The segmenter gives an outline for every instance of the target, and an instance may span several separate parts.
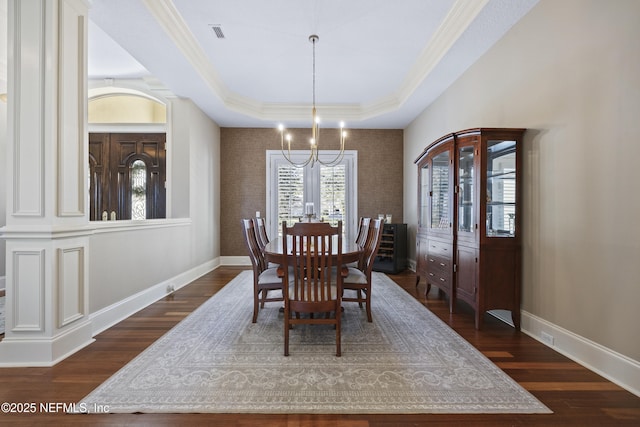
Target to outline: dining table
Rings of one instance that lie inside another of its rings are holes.
[[[275,263],[277,264],[281,263],[283,254],[283,237],[278,237],[273,239],[268,243],[266,245],[264,249],[264,257],[267,262]],[[363,248],[355,242],[342,239],[342,263],[346,264],[358,261],[363,253]],[[337,237],[333,236],[334,241],[332,247],[333,247],[334,255],[337,255]],[[288,248],[292,248],[291,240],[288,240]],[[291,239],[291,236],[287,237]]]

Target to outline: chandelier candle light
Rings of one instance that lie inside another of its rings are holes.
[[[320,160],[318,151],[319,141],[319,125],[320,119],[317,115],[316,108],[315,81],[315,46],[319,39],[318,35],[310,35],[309,40],[313,46],[313,90],[312,123],[310,143],[310,156],[303,162],[297,163],[292,160],[291,153],[291,147],[292,137],[290,133],[286,133],[286,129],[282,123],[278,127],[281,137],[281,150],[285,159],[295,167],[302,168],[310,164],[312,168],[316,162],[326,166],[334,166],[340,163],[344,156],[344,142],[347,134],[344,128],[344,122],[340,122],[340,128],[339,139],[340,147],[338,155],[332,160],[327,162]],[[287,151],[285,154],[285,141],[286,140]]]

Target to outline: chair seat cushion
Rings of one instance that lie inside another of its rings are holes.
[[[362,272],[362,271],[358,269],[353,267],[349,267],[347,276],[342,280],[345,285],[348,283],[359,284],[366,284],[368,283],[366,274]]]
[[[282,284],[282,278],[278,276],[278,268],[268,268],[261,273],[258,278],[258,285],[275,284]]]

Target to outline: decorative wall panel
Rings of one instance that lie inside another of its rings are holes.
[[[87,137],[85,129],[87,105],[86,76],[86,46],[85,42],[86,24],[85,17],[81,15],[68,2],[60,2],[58,20],[60,38],[58,44],[59,101],[58,120],[58,216],[83,216],[86,209],[86,178],[85,141]]]
[[[46,67],[44,46],[45,42],[45,2],[26,2],[20,1],[12,3],[15,13],[10,23],[13,29],[13,36],[9,41],[10,46],[9,50],[13,55],[9,71],[9,80],[14,82],[13,87],[16,92],[10,99],[13,108],[9,108],[9,119],[13,124],[13,134],[7,139],[13,143],[12,158],[14,170],[12,215],[17,216],[44,216],[44,159],[45,139],[44,135],[45,123],[44,110],[31,108],[28,106],[41,105],[44,94]],[[22,15],[36,17],[26,26]]]
[[[12,332],[25,331],[33,331],[40,332],[44,331],[45,324],[44,311],[45,289],[45,276],[44,272],[45,258],[45,250],[20,250],[13,252],[13,284],[11,285],[15,294],[13,301],[12,311],[13,315],[13,325]]]
[[[84,316],[84,277],[85,253],[82,247],[57,250],[58,262],[58,287],[59,291],[58,298],[58,327],[60,328],[71,323]]]

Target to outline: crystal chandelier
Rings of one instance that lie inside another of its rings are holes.
[[[329,161],[320,160],[319,155],[319,124],[320,120],[317,115],[316,108],[315,79],[315,46],[319,39],[318,35],[310,35],[309,40],[313,46],[313,91],[312,122],[310,144],[310,152],[309,156],[305,161],[298,163],[293,160],[291,154],[291,148],[292,138],[291,134],[287,132],[283,124],[278,125],[281,138],[281,150],[285,159],[295,167],[301,168],[311,164],[312,168],[316,162],[326,166],[334,166],[340,163],[344,156],[344,142],[347,134],[344,128],[344,122],[340,122],[339,141],[340,147],[339,152],[335,158]],[[285,140],[286,142],[286,153],[285,150]]]

